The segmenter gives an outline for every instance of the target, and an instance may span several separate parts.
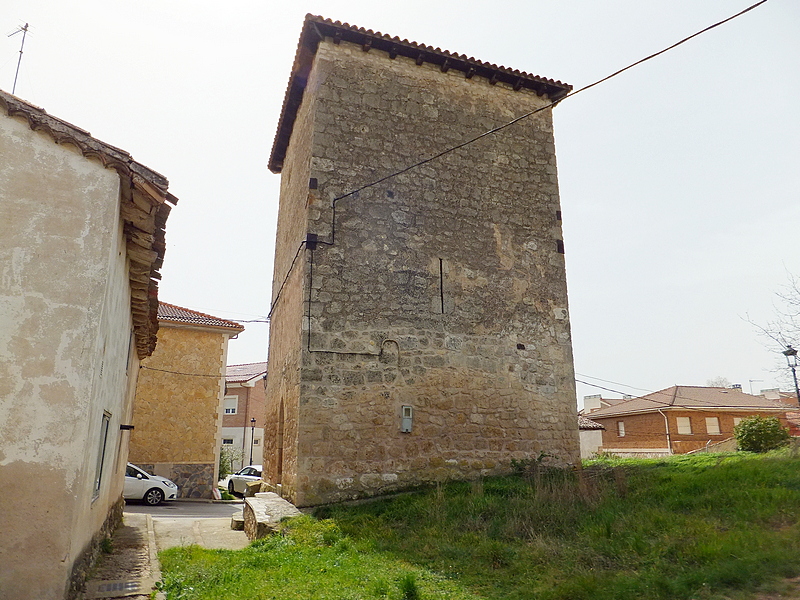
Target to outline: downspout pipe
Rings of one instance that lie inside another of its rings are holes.
[[[671,456],[673,453],[670,430],[669,427],[668,418],[661,409],[657,409],[664,419],[666,436],[669,452]]]

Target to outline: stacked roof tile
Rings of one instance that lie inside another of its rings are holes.
[[[239,332],[243,331],[244,327],[238,323],[232,321],[226,320],[193,310],[162,302],[160,302],[158,308],[158,318],[160,322],[182,323],[206,327],[211,327],[229,329]]]
[[[763,410],[786,410],[786,405],[777,401],[744,393],[740,389],[730,388],[691,386],[674,386],[640,397],[631,399],[612,406],[602,408],[588,413],[593,418],[654,411],[659,409],[680,408],[700,410],[707,409],[714,410],[722,408],[729,408]]]
[[[267,362],[251,363],[226,366],[226,383],[240,383],[249,381],[255,378],[265,376],[267,371]]]
[[[318,16],[308,14],[305,19],[282,109],[269,163],[269,169],[276,173],[281,172],[293,125],[303,97],[314,56],[320,41],[328,36],[337,44],[343,41],[358,44],[366,51],[373,49],[385,51],[389,58],[404,56],[414,59],[418,64],[431,63],[440,67],[442,71],[462,71],[467,78],[484,77],[494,84],[501,82],[513,86],[513,90],[529,89],[540,95],[546,95],[552,100],[560,100],[572,90],[571,85],[525,72],[486,62],[470,57],[415,42]]]
[[[578,419],[579,430],[604,430],[605,426],[579,414]]]

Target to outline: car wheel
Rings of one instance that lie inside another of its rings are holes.
[[[236,495],[236,493],[233,481],[229,481],[228,488],[229,493],[232,495]]]
[[[151,488],[153,489],[148,490],[143,499],[148,505],[153,506],[160,504],[164,498],[164,494],[161,490],[156,488]]]

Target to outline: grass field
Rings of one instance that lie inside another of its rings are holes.
[[[682,456],[661,460],[609,460],[586,463],[581,471],[565,472],[528,468],[520,475],[449,484],[355,506],[334,506],[318,509],[315,515],[286,522],[283,532],[240,551],[213,551],[192,547],[176,548],[160,553],[168,600],[271,599],[473,599],[477,598],[601,600],[648,599],[745,599],[756,591],[775,588],[783,578],[800,575],[800,460],[785,451],[766,455],[738,454]]]

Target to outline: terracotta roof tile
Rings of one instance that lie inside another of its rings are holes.
[[[269,163],[269,169],[276,173],[281,171],[297,112],[301,103],[317,46],[322,37],[331,37],[338,43],[342,40],[360,45],[365,48],[386,51],[390,58],[399,55],[442,66],[442,70],[462,71],[469,77],[477,76],[513,85],[515,90],[525,88],[556,101],[572,91],[571,85],[525,72],[486,62],[460,54],[408,40],[318,16],[307,14],[304,22],[282,109]]]
[[[763,397],[747,394],[738,389],[730,388],[691,386],[674,386],[640,397],[631,399],[615,405],[590,412],[592,419],[603,417],[635,413],[652,412],[660,409],[679,408],[702,409],[746,409],[769,410],[786,410],[787,406],[777,401],[767,399]]]
[[[255,378],[266,375],[267,369],[267,362],[258,362],[256,363],[251,363],[235,365],[228,365],[226,368],[226,383],[239,383],[249,381]]]
[[[579,430],[604,430],[605,426],[579,414],[578,419]]]
[[[222,319],[203,313],[189,309],[166,303],[160,302],[158,308],[158,318],[160,322],[182,323],[200,326],[230,329],[239,332],[244,331],[244,327],[240,324],[235,322]]]

